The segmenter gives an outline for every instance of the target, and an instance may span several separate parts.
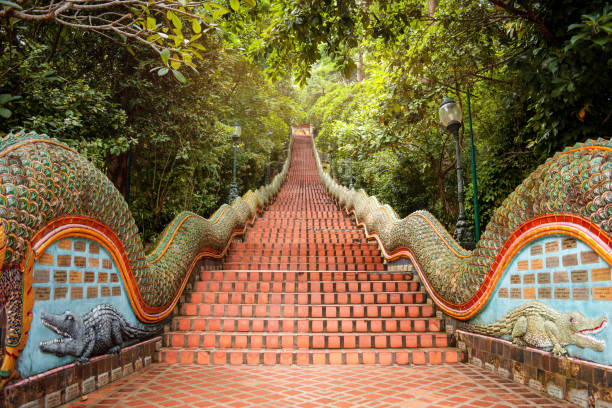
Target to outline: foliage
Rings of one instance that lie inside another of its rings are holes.
[[[144,45],[134,45],[131,52],[120,42],[109,41],[93,33],[63,29],[56,24],[17,24],[10,34],[0,28],[0,43],[6,45],[10,36],[15,40],[3,49],[0,59],[0,90],[2,106],[12,114],[0,123],[0,133],[22,127],[46,133],[67,143],[86,155],[108,174],[130,202],[130,207],[145,238],[152,239],[179,211],[190,210],[207,217],[227,200],[232,171],[232,123],[237,120],[244,129],[238,148],[238,183],[241,194],[262,184],[269,164],[273,175],[284,161],[289,123],[297,123],[303,114],[296,102],[295,92],[288,82],[272,84],[264,78],[261,68],[248,62],[244,57],[223,48],[223,38],[212,35],[200,40],[205,45],[204,60],[197,60],[197,72],[187,73],[187,82],[182,85],[169,76],[159,76],[157,55]]]

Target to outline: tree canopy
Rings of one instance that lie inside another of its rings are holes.
[[[318,149],[331,155],[333,172],[348,186],[351,165],[356,187],[362,187],[394,207],[402,216],[418,209],[430,209],[451,231],[457,214],[454,142],[439,125],[437,110],[444,95],[452,95],[465,111],[461,137],[464,169],[470,169],[469,142],[471,113],[480,201],[485,225],[492,211],[525,176],[557,150],[586,138],[609,137],[612,108],[612,46],[612,8],[606,1],[442,0],[299,0],[163,1],[143,2],[139,0],[67,1],[0,0],[0,134],[21,127],[47,133],[68,143],[93,160],[129,199],[131,208],[146,237],[153,237],[179,210],[189,209],[206,216],[227,199],[232,163],[231,123],[238,121],[244,128],[238,151],[238,182],[242,191],[262,184],[269,167],[272,174],[282,161],[289,125],[307,121],[318,129]],[[470,172],[464,172],[469,197],[474,184]],[[470,199],[466,201],[469,214],[473,211]]]

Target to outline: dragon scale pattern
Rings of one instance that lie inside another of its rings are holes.
[[[319,173],[329,192],[347,212],[352,212],[369,233],[376,235],[389,258],[403,249],[410,249],[437,296],[450,304],[457,305],[464,304],[474,297],[485,283],[486,276],[507,239],[524,223],[537,217],[549,214],[573,214],[588,220],[608,235],[612,235],[612,141],[601,139],[578,144],[555,155],[540,166],[515,189],[495,212],[475,249],[470,252],[461,248],[439,222],[428,211],[416,211],[401,220],[389,205],[382,205],[375,197],[371,197],[363,190],[350,190],[336,183],[322,167],[317,153],[316,157]]]
[[[288,170],[290,157],[286,161],[282,170],[271,183],[236,199],[231,205],[223,205],[208,220],[188,211],[179,214],[163,231],[154,250],[146,255],[134,220],[124,199],[108,178],[84,157],[57,140],[31,132],[9,133],[0,142],[0,219],[1,223],[0,238],[0,255],[3,259],[0,278],[1,306],[7,308],[9,325],[7,345],[22,343],[21,276],[24,272],[26,258],[36,236],[55,221],[62,220],[63,224],[78,223],[85,219],[92,219],[104,225],[117,236],[125,252],[136,288],[132,288],[146,307],[162,309],[171,307],[181,289],[192,262],[203,252],[211,256],[221,256],[233,233],[243,230],[250,219],[277,194]]]

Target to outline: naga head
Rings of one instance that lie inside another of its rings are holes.
[[[597,351],[603,351],[606,345],[603,340],[599,340],[591,336],[603,330],[607,325],[607,316],[604,314],[596,318],[588,318],[582,315],[580,312],[575,311],[566,314],[563,322],[573,337],[571,343],[583,348],[587,347]]]
[[[77,315],[69,311],[59,315],[47,313],[43,311],[41,315],[42,324],[63,337],[40,343],[40,349],[44,352],[53,353],[59,356],[71,355],[77,357],[81,355],[85,345],[82,340],[85,333],[85,327],[82,319]]]

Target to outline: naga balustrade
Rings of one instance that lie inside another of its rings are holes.
[[[315,153],[319,174],[329,193],[346,212],[353,215],[368,237],[376,239],[386,259],[391,262],[406,257],[413,263],[427,291],[437,306],[448,315],[461,320],[471,320],[467,330],[499,337],[510,337],[515,343],[542,348],[552,348],[553,354],[568,354],[608,365],[612,364],[612,354],[604,348],[612,339],[611,333],[596,334],[604,329],[607,323],[606,311],[612,310],[612,284],[610,269],[612,262],[612,141],[600,139],[578,144],[552,156],[523,181],[505,200],[492,217],[486,230],[473,251],[464,250],[428,211],[417,211],[401,219],[389,205],[381,204],[376,197],[370,196],[362,189],[356,191],[340,185],[324,171],[316,149]]]
[[[138,230],[125,200],[107,177],[85,158],[63,143],[34,132],[9,133],[0,142],[0,257],[2,264],[0,279],[0,304],[7,312],[8,329],[5,335],[4,359],[0,372],[0,387],[17,376],[28,377],[68,363],[75,357],[83,361],[94,355],[117,350],[127,340],[149,336],[161,328],[160,324],[174,309],[197,263],[204,258],[223,258],[234,236],[241,235],[254,218],[277,194],[289,169],[293,139],[289,142],[288,155],[281,172],[269,184],[235,199],[230,205],[224,204],[208,219],[189,212],[180,213],[165,229],[151,252],[145,253]],[[61,338],[53,338],[54,331]]]

